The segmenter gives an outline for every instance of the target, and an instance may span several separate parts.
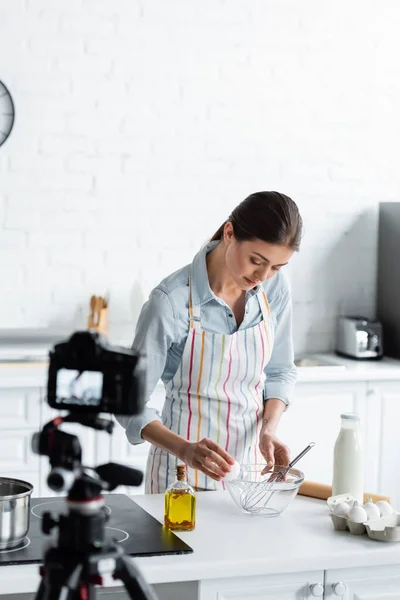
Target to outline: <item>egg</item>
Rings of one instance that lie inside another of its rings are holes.
[[[380,517],[384,517],[392,515],[394,511],[392,507],[387,501],[382,500],[377,502],[376,503],[376,507],[377,506],[380,512]]]
[[[237,478],[240,472],[240,467],[239,462],[235,461],[231,468],[230,472],[227,473],[223,479],[225,481],[231,481]]]
[[[356,502],[350,510],[349,509],[348,516],[349,520],[355,523],[363,523],[367,521],[368,520],[368,516],[366,511],[362,505],[360,505]]]
[[[334,506],[333,511],[333,513],[338,516],[345,517],[350,509],[350,505],[346,502],[342,501],[343,502],[339,502]]]
[[[381,515],[380,516],[380,511],[379,507],[375,504],[373,502],[371,498],[369,498],[365,504],[364,503],[363,507],[367,514],[368,518],[368,520],[372,520],[379,519]]]

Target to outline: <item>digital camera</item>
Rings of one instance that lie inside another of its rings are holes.
[[[123,347],[110,345],[106,337],[97,331],[77,331],[67,341],[56,344],[49,354],[50,359],[47,389],[47,403],[54,409],[72,411],[77,414],[95,414],[104,412],[119,415],[137,415],[143,411],[146,392],[146,360],[145,355]]]

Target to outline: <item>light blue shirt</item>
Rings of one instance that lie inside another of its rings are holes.
[[[158,286],[153,289],[148,300],[143,306],[137,324],[133,346],[134,350],[144,350],[147,355],[147,395],[151,395],[160,378],[166,384],[173,378],[179,366],[189,330],[189,265],[186,266],[165,278]],[[291,402],[296,378],[292,337],[292,311],[290,287],[287,279],[282,271],[278,271],[273,277],[262,284],[266,293],[275,329],[275,339],[270,361],[265,368],[266,381],[263,393],[264,402],[270,398],[278,398],[287,405]],[[257,295],[258,286],[246,292],[244,318],[238,329],[235,317],[230,307],[210,289],[206,264],[206,254],[217,246],[218,242],[210,242],[194,257],[192,273],[192,283],[193,305],[200,305],[201,325],[206,331],[223,334],[231,334],[240,329],[250,328],[258,324],[263,318]],[[131,417],[117,417],[118,422],[125,428],[128,440],[134,445],[144,441],[141,437],[141,431],[150,421],[161,420],[159,413],[153,408],[146,406],[142,414]]]

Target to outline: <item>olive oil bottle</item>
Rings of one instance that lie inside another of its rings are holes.
[[[174,531],[192,531],[195,527],[195,518],[196,498],[194,490],[189,484],[187,480],[187,470],[185,465],[178,465],[176,470],[177,480],[168,487],[165,493],[164,523],[167,528]]]

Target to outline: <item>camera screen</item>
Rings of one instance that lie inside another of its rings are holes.
[[[98,371],[82,371],[66,369],[59,369],[57,373],[56,401],[59,406],[63,405],[96,406],[100,404],[102,398],[103,384],[103,373]]]

